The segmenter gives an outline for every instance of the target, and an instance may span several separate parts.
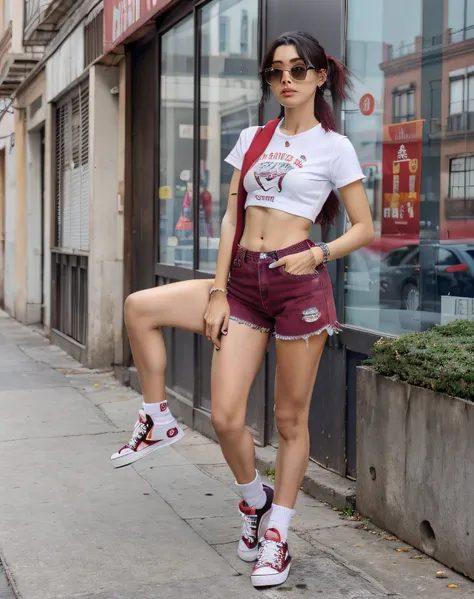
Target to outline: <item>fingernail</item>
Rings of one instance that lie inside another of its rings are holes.
[[[228,333],[228,331],[227,330],[223,330],[222,333],[223,335],[227,335]]]
[[[274,269],[276,267],[276,263],[271,263],[269,266],[270,269]]]

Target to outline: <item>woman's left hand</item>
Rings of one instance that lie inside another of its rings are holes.
[[[315,270],[323,261],[324,255],[322,249],[317,246],[313,248],[299,253],[288,255],[269,265],[269,268],[273,269],[283,266],[288,274],[299,275],[312,274]]]

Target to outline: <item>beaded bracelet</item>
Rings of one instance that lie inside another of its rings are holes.
[[[325,264],[328,262],[330,255],[330,250],[327,244],[323,243],[324,242],[320,242],[315,245],[319,247],[320,247],[323,252],[323,264]]]
[[[227,289],[221,288],[211,288],[209,295],[211,296],[215,293],[217,292],[221,292],[227,295]]]

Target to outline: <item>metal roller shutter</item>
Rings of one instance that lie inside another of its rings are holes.
[[[69,95],[57,103],[56,122],[56,248],[67,251],[89,251],[90,204],[89,198],[89,84],[80,85]]]

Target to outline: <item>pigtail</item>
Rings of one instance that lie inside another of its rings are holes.
[[[321,124],[322,128],[326,131],[336,131],[336,124],[334,114],[331,108],[324,98],[324,85],[322,88],[318,88],[316,93],[315,100],[315,115],[318,120]]]
[[[348,68],[341,62],[328,55],[327,57],[328,67],[328,76],[326,84],[327,88],[330,90],[333,100],[344,100],[348,98],[348,91],[352,88],[350,80]]]
[[[330,56],[327,56],[328,69],[327,74],[327,80],[322,88],[318,88],[315,99],[315,116],[321,123],[322,128],[326,131],[336,131],[336,124],[333,111],[324,98],[324,90],[327,89],[330,91],[333,101],[341,101],[347,99],[351,87],[348,68],[337,60]],[[321,225],[323,239],[326,237],[329,227],[335,224],[339,211],[339,202],[335,193],[331,192],[325,203],[321,212],[316,221],[316,223]]]

